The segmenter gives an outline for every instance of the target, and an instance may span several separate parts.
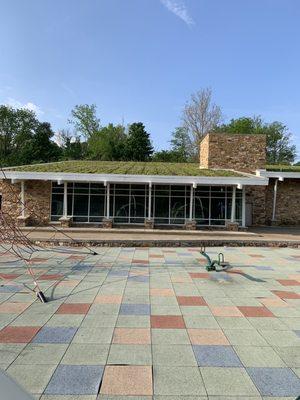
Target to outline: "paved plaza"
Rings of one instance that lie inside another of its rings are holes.
[[[31,280],[21,262],[5,253],[0,256],[0,366],[38,400],[94,400],[98,399],[157,400],[182,400],[295,399],[300,393],[300,250],[288,248],[211,248],[206,251],[214,259],[221,250],[232,267],[226,272],[207,272],[204,267],[206,261],[196,248],[99,248],[96,256],[89,255],[86,249],[77,248],[71,249],[61,248],[38,252],[33,260],[34,269],[43,290],[49,300],[47,304],[38,303],[27,287],[32,287]]]

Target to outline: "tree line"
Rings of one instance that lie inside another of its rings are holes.
[[[70,128],[61,130],[55,134],[49,122],[40,122],[34,112],[26,109],[15,109],[6,105],[0,105],[0,162],[2,166],[16,165],[68,160],[149,161],[176,162],[199,162],[199,143],[207,132],[216,132],[250,134],[266,134],[267,140],[267,163],[272,164],[293,164],[296,157],[296,146],[291,143],[291,134],[286,126],[280,122],[265,123],[261,117],[243,117],[231,120],[224,124],[224,117],[220,107],[213,102],[211,89],[203,89],[191,95],[183,110],[181,118],[182,124],[174,130],[171,135],[169,149],[155,151],[150,136],[142,122],[135,122],[125,127],[121,124],[110,123],[103,127],[97,113],[97,107],[93,104],[76,105],[71,112],[69,123]]]

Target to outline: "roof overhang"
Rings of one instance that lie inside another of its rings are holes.
[[[273,178],[278,179],[281,181],[283,181],[285,179],[300,179],[300,172],[290,172],[276,171],[272,171],[262,170],[260,169],[256,171],[256,175],[261,177],[268,178]]]
[[[66,181],[73,182],[96,182],[127,183],[140,183],[175,184],[211,185],[239,185],[239,187],[252,185],[264,186],[268,184],[268,177],[256,176],[257,175],[223,177],[221,176],[173,176],[151,175],[130,175],[108,174],[75,173],[45,172],[31,172],[9,171],[7,170],[0,173],[0,179],[10,179],[14,181],[29,180],[58,181],[62,182]]]

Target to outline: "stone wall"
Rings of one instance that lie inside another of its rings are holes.
[[[246,194],[246,207],[250,204],[252,211],[252,226],[259,226],[266,225],[266,197],[267,187],[263,186],[245,186]]]
[[[274,187],[275,179],[270,179],[269,184],[266,190],[266,223],[270,224],[273,223],[279,225],[300,225],[300,180],[286,179],[282,182],[278,182],[275,221],[272,223],[273,200],[274,196]]]
[[[231,169],[244,172],[253,172],[257,169],[265,168],[266,162],[266,136],[258,134],[249,135],[239,134],[215,133],[209,133],[204,138],[200,144],[200,168]]]
[[[25,216],[29,218],[29,223],[32,225],[47,225],[50,220],[51,194],[51,182],[45,181],[25,181]],[[17,202],[18,197],[20,200],[21,184],[19,183],[13,184],[8,180],[4,180],[2,184],[2,208],[3,212],[10,215],[14,219],[22,215],[22,204]]]

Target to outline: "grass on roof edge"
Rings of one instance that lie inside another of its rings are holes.
[[[198,163],[179,163],[157,162],[110,161],[70,160],[71,161],[56,162],[40,164],[36,164],[17,167],[12,168],[13,170],[23,172],[54,172],[77,173],[119,174],[138,175],[153,175],[176,176],[209,176],[238,177],[243,176],[237,172],[226,170],[220,170],[200,169]]]

